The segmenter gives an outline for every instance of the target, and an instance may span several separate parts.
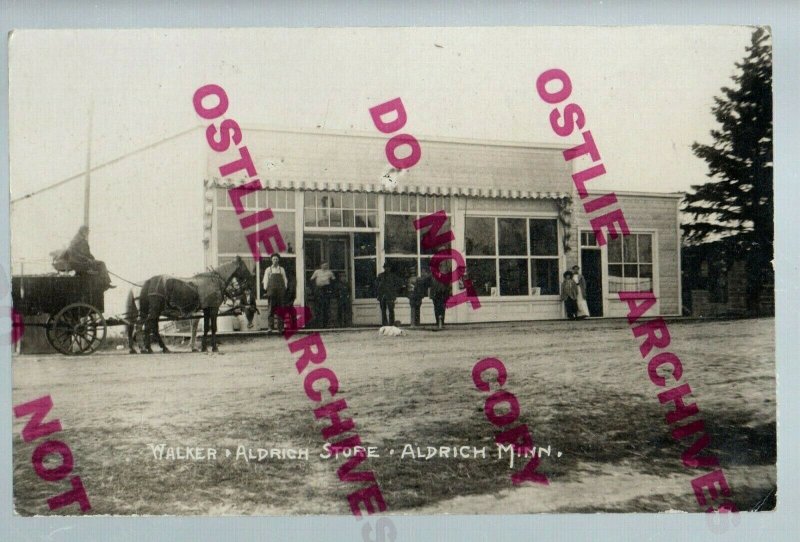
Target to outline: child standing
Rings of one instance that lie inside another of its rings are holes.
[[[573,320],[577,318],[578,307],[577,303],[579,286],[573,281],[573,273],[570,271],[565,271],[563,275],[564,279],[561,285],[561,299],[564,303],[566,314],[568,319]]]

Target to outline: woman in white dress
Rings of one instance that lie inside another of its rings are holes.
[[[586,285],[584,277],[580,273],[580,267],[576,265],[572,267],[572,269],[574,282],[578,285],[578,295],[577,304],[578,308],[577,317],[580,319],[586,318],[590,316],[588,305],[586,299]]]

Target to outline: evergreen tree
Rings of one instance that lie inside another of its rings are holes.
[[[765,28],[758,28],[753,33],[750,46],[746,48],[748,55],[741,63],[735,63],[740,71],[731,78],[736,84],[734,88],[722,87],[722,97],[716,97],[712,111],[721,128],[710,131],[715,143],[708,145],[693,143],[693,153],[708,163],[710,182],[692,186],[694,193],[686,195],[684,211],[693,216],[693,221],[683,226],[685,239],[690,243],[724,238],[730,259],[745,259],[747,271],[748,309],[757,315],[761,286],[772,279],[773,239],[773,149],[772,122],[772,51],[770,37]]]

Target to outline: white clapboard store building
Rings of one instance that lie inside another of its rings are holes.
[[[477,311],[465,304],[448,311],[447,323],[555,319],[564,317],[558,289],[563,272],[578,263],[587,282],[587,299],[593,317],[623,317],[626,308],[616,297],[619,290],[652,290],[659,301],[654,314],[677,315],[681,312],[680,269],[679,193],[615,192],[632,233],[599,247],[572,185],[572,167],[562,156],[563,147],[501,142],[419,138],[423,158],[411,169],[398,173],[391,171],[384,152],[385,136],[360,134],[247,129],[243,137],[266,189],[243,200],[248,210],[272,209],[287,246],[282,264],[296,284],[296,304],[314,304],[308,277],[323,262],[328,262],[340,282],[331,310],[343,312],[341,325],[371,325],[380,323],[379,307],[374,295],[374,280],[387,260],[406,277],[419,274],[431,257],[420,245],[420,236],[412,224],[415,219],[441,209],[447,212],[455,239],[453,247],[465,255],[469,275],[479,295],[481,306]],[[261,277],[269,261],[254,262],[226,189],[245,181],[245,177],[219,178],[219,166],[232,160],[230,153],[218,154],[208,149],[206,162],[204,240],[206,265],[218,265],[240,254]],[[402,323],[409,323],[408,298],[399,297],[395,314]],[[422,307],[423,323],[433,321],[431,301],[426,298]],[[267,305],[261,291],[258,304]],[[385,174],[397,182],[386,183]]]

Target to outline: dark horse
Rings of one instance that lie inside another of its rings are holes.
[[[155,338],[164,353],[169,352],[160,335],[158,327],[159,319],[162,314],[178,317],[186,317],[202,308],[204,323],[202,343],[202,351],[207,351],[207,336],[210,329],[212,351],[218,352],[216,340],[217,325],[216,321],[220,306],[227,298],[235,302],[241,299],[247,299],[245,292],[252,291],[254,280],[243,260],[238,256],[236,259],[208,272],[201,273],[187,279],[180,279],[164,275],[154,276],[143,283],[139,297],[139,307],[137,308],[133,289],[129,294],[127,306],[127,333],[130,353],[137,353],[134,344],[134,333],[136,325],[144,321],[144,343],[143,352],[152,353],[151,343]],[[251,306],[245,310],[248,320],[252,323],[255,295],[249,296]],[[235,293],[231,292],[234,278],[238,287]]]

